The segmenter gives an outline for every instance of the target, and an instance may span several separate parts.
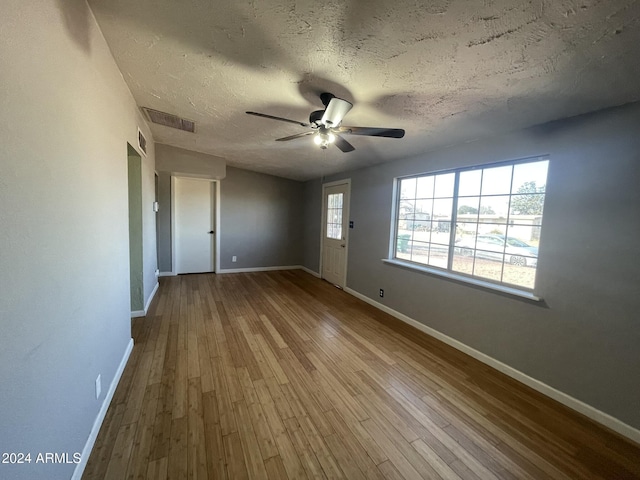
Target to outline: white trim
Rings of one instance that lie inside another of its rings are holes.
[[[215,204],[214,207],[215,223],[214,246],[214,272],[217,272],[220,268],[220,244],[221,234],[220,236],[221,228],[220,202],[221,196],[221,182],[218,180],[214,180],[215,195],[214,200]]]
[[[243,273],[258,272],[269,271],[288,270],[292,270],[303,269],[303,267],[299,265],[293,266],[279,266],[257,267],[244,268],[230,269],[222,269],[215,273],[221,274],[234,273]]]
[[[299,270],[300,269],[313,276],[317,278],[321,278],[321,277],[320,273],[314,271],[304,266],[299,266]]]
[[[144,310],[145,314],[145,316],[148,311],[151,303],[154,297],[158,290],[159,286],[159,282],[156,282],[156,283],[145,305]]]
[[[526,374],[448,336],[376,301],[350,288],[345,288],[344,291],[408,324],[493,368],[572,409],[624,436],[640,444],[640,430],[635,428],[608,414],[597,409]]]
[[[171,271],[169,272],[159,272],[159,277],[166,277],[175,276],[177,275],[173,272]]]
[[[147,313],[150,305],[159,287],[159,283],[157,282],[146,303],[144,310],[132,311],[131,314],[131,318],[137,318],[146,316]]]
[[[382,259],[382,262],[423,273],[442,277],[463,283],[477,286],[488,289],[538,302],[544,300],[530,292],[507,286],[493,283],[476,278],[457,274],[446,270],[441,270],[396,259],[390,258],[388,259]]]
[[[176,203],[175,199],[176,181],[177,176],[171,175],[170,180],[170,195],[171,223],[171,272],[173,276],[177,275],[176,260]]]
[[[114,394],[117,386],[128,361],[134,345],[134,340],[131,338],[126,348],[123,356],[100,409],[97,415],[89,435],[82,452],[80,461],[76,466],[73,474],[70,480],[80,480],[85,469],[101,427]]]

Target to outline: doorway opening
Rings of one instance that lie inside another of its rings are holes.
[[[142,207],[142,159],[139,153],[128,143],[128,202],[129,224],[129,250],[130,272],[130,305],[132,314],[137,314],[144,311],[143,259],[143,230]]]

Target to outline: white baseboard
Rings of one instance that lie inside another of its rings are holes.
[[[300,266],[299,269],[300,269],[314,276],[314,277],[321,278],[321,277],[320,273],[314,271],[306,267],[302,266]]]
[[[159,286],[159,282],[156,282],[156,283],[145,305],[144,310],[145,316],[148,311],[151,303],[155,296],[158,290]]]
[[[545,395],[626,437],[635,442],[640,444],[640,430],[633,427],[608,414],[601,411],[524,373],[450,337],[378,302],[350,288],[344,288],[346,292],[433,337],[474,358]]]
[[[159,277],[165,277],[176,276],[176,273],[169,271],[171,272],[159,272]]]
[[[85,469],[90,455],[107,412],[109,406],[133,348],[134,342],[132,337],[127,345],[123,356],[105,397],[101,407],[98,413],[82,452],[80,461],[76,466],[73,474],[70,480],[80,480]]]
[[[289,270],[299,269],[303,268],[299,265],[294,266],[280,266],[258,267],[245,268],[229,269],[221,269],[216,272],[217,274],[238,273],[242,273],[261,272],[266,271]]]
[[[147,313],[150,305],[159,287],[159,283],[157,282],[154,287],[149,297],[143,310],[132,311],[130,315],[131,318],[137,318],[146,316]]]

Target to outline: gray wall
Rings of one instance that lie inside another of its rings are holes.
[[[128,195],[129,229],[130,293],[131,310],[140,312],[144,309],[143,262],[143,220],[142,215],[143,211],[142,200],[142,173],[141,156],[131,151],[132,147],[128,145]]]
[[[171,217],[171,177],[170,173],[162,172],[158,172],[158,195],[159,209],[157,215],[157,235],[158,267],[161,273],[168,273],[172,272]]]
[[[153,144],[151,136],[92,16],[84,1],[43,2],[32,0],[3,0],[0,21],[0,205],[0,376],[0,452],[81,452],[130,340],[129,265],[127,189],[127,142],[136,146],[138,125],[149,140],[149,155],[143,158],[143,199],[153,196]],[[70,479],[75,465],[33,463],[25,465],[0,464],[0,479]],[[154,260],[145,264],[145,278],[155,279],[155,222],[150,203],[144,206],[143,223],[153,226],[150,237],[145,237],[144,252]],[[99,373],[102,377],[102,395],[96,400],[94,382]]]
[[[226,163],[225,159],[211,155],[187,150],[172,146],[163,144],[155,144],[156,158],[156,170],[159,172],[166,172],[178,175],[197,176],[214,179],[220,179],[225,177]]]
[[[303,184],[296,181],[234,168],[227,166],[227,177],[220,182],[221,201],[220,238],[220,253],[221,269],[227,269],[301,265],[302,261],[302,252]],[[237,256],[237,262],[231,262],[233,255]]]
[[[231,167],[227,167],[225,178],[218,183],[220,190],[220,253],[221,269],[256,268],[264,267],[301,265],[306,233],[302,231],[304,202],[303,195],[303,184],[299,182]],[[172,272],[171,225],[171,174],[160,171],[159,176],[158,247],[160,272]],[[184,174],[191,174],[188,168],[182,168]],[[237,262],[230,261],[233,255],[237,256]]]
[[[357,227],[350,231],[347,287],[419,321],[518,370],[625,422],[640,429],[640,381],[640,262],[638,254],[640,231],[640,104],[634,104],[427,154],[421,157],[392,163],[331,177],[328,181],[344,178],[352,178],[351,217]],[[535,305],[491,292],[383,263],[379,260],[388,256],[393,178],[399,176],[531,156],[549,153],[550,162],[536,292],[545,299],[546,305]],[[306,214],[307,229],[316,228],[320,218],[319,208],[315,215]],[[308,182],[305,190],[317,191],[316,183]],[[385,299],[377,297],[378,288],[385,288]]]
[[[302,265],[313,272],[320,273],[320,268],[319,255],[321,239],[321,222],[319,214],[322,208],[322,181],[318,179],[305,182],[303,189],[304,201],[303,211],[305,221],[303,223],[303,260]]]

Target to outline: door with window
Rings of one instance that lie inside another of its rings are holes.
[[[348,182],[327,184],[323,186],[323,221],[322,262],[321,277],[339,287],[344,288],[346,284],[347,254],[348,244],[349,200],[349,194],[350,186]]]

